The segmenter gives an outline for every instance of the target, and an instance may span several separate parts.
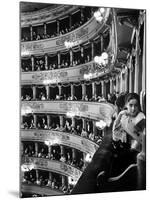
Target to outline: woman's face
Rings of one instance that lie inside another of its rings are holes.
[[[136,99],[133,99],[129,100],[129,101],[126,106],[128,111],[129,115],[133,117],[137,115],[139,111],[138,101]]]

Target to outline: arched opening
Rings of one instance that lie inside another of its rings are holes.
[[[70,95],[71,97],[71,86],[69,85],[62,85],[62,93],[64,97],[65,95],[66,99],[63,100],[66,100]]]
[[[57,95],[59,95],[59,91],[58,86],[52,86],[51,84],[50,89],[50,100],[55,100]]]
[[[86,94],[89,100],[92,98],[92,84],[91,83],[87,84],[89,83],[85,84],[86,86]]]
[[[101,82],[95,84],[96,90],[96,95],[97,97],[100,96],[100,98],[102,93],[101,88]]]
[[[37,86],[36,89],[36,99],[39,100],[46,100],[46,90],[45,86]]]
[[[57,54],[48,54],[48,69],[50,70],[54,69],[58,69],[58,59]]]
[[[75,85],[74,83],[74,94],[77,99],[78,100],[82,100],[82,85]]]
[[[32,86],[23,86],[21,89],[21,100],[31,100],[33,97],[33,91],[31,87]]]

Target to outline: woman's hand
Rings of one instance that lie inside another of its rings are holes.
[[[119,114],[120,116],[124,115],[128,115],[128,111],[126,110],[122,110]]]

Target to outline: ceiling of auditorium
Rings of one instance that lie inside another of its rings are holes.
[[[55,5],[56,7],[56,4],[44,3],[40,3],[26,2],[21,2],[20,5],[20,11],[25,13],[26,12],[32,12],[37,11],[43,9],[47,7],[53,7]]]

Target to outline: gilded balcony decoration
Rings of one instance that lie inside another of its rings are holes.
[[[79,6],[67,5],[56,5],[52,7],[50,6],[48,7],[37,11],[24,13],[21,14],[21,27],[26,26],[30,26],[32,23],[32,25],[37,24],[44,23],[46,21],[51,21],[55,20],[63,15],[67,15],[78,9]]]
[[[54,189],[56,190],[49,188],[51,187],[42,186],[30,184],[31,185],[24,183],[22,183],[21,187],[21,191],[28,194],[29,191],[32,191],[32,194],[37,194],[33,197],[37,197],[39,194],[39,196],[43,196],[44,193],[44,196],[48,196],[59,195],[63,195],[63,192],[59,190]]]
[[[78,169],[72,166],[62,162],[40,158],[30,157],[23,157],[22,160],[22,164],[27,164],[32,163],[34,165],[34,169],[43,169],[43,168],[49,171],[50,171],[64,175],[69,176],[70,176],[76,180],[78,180],[80,177],[82,173],[83,172]]]
[[[107,103],[86,102],[78,101],[64,101],[66,102],[60,101],[46,101],[42,102],[38,101],[34,102],[35,101],[30,102],[26,101],[23,101],[21,104],[21,108],[25,110],[26,108],[30,108],[30,110],[34,113],[52,113],[63,114],[67,114],[67,112],[73,112],[75,116],[77,116],[94,119],[97,120],[102,120],[107,123],[108,127],[109,126],[112,120],[112,117],[115,111],[114,106],[114,105]]]
[[[110,12],[110,9],[106,9],[105,16],[102,22],[103,23],[97,23],[97,22],[93,16],[87,23],[86,23],[82,26],[71,32],[64,35],[53,38],[42,40],[26,42],[22,42],[21,45],[21,55],[24,56],[28,56],[32,55],[49,53],[59,51],[66,49],[65,42],[66,41],[76,41],[78,45],[87,41],[91,38],[92,38],[100,32],[102,32],[109,27],[106,24],[106,22]]]
[[[21,130],[21,140],[24,141],[36,141],[40,142],[51,141],[52,143],[56,141],[59,145],[63,145],[77,149],[85,153],[87,153],[91,155],[95,155],[94,154],[98,148],[98,145],[95,143],[85,138],[78,136],[72,135],[68,133],[60,131],[44,130],[39,130],[35,129],[37,130]]]
[[[21,84],[28,84],[26,85],[33,84],[53,84],[69,82],[76,82],[85,80],[85,74],[93,73],[92,74],[92,78],[100,77],[110,72],[111,70],[111,66],[107,66],[102,68],[99,67],[98,64],[93,61],[91,61],[91,62],[73,67],[72,67],[65,69],[60,69],[45,71],[27,72],[21,74]]]

